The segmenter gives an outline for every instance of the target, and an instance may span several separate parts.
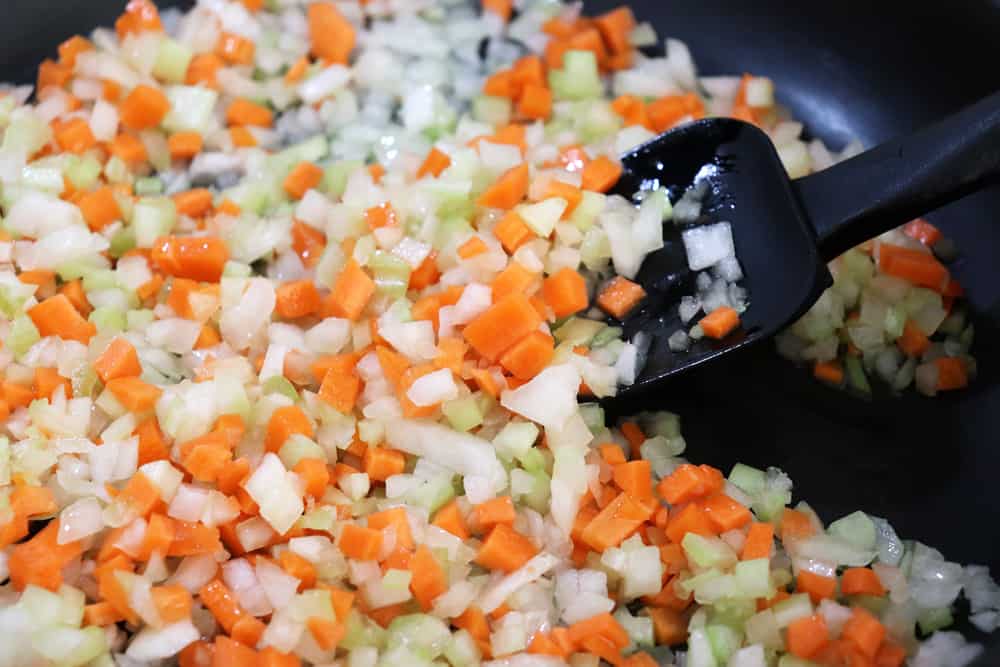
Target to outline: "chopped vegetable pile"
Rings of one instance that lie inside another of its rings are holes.
[[[975,330],[962,303],[963,289],[944,264],[956,256],[955,244],[930,223],[919,218],[845,253],[830,264],[835,282],[797,323],[778,337],[778,350],[791,360],[811,362],[817,379],[866,395],[872,394],[871,376],[891,391],[900,392],[913,385],[926,396],[966,387],[976,372],[976,362],[970,353]]]
[[[609,429],[596,402],[637,378],[643,343],[624,340],[617,326],[646,296],[633,279],[645,255],[662,246],[662,223],[679,221],[699,291],[680,305],[691,336],[725,337],[748,304],[727,223],[700,224],[698,183],[672,204],[664,191],[644,192],[639,204],[606,194],[621,173],[617,155],[661,131],[709,112],[754,121],[771,134],[790,173],[799,175],[834,161],[821,143],[799,141],[801,125],[782,119],[768,78],[698,77],[685,45],[669,39],[665,58],[642,55],[658,37],[625,7],[592,19],[552,0],[388,1],[202,0],[187,14],[132,0],[114,27],[67,40],[39,70],[37,86],[0,90],[0,370],[0,666],[367,667],[442,665],[772,667],[964,664],[980,650],[945,628],[963,591],[979,629],[994,630],[1000,617],[1000,591],[984,566],[962,568],[923,544],[901,541],[887,522],[859,511],[825,526],[804,502],[791,507],[791,481],[781,471],[737,465],[729,474],[688,462],[677,416],[648,413]],[[888,340],[931,364],[914,368],[919,387],[950,388],[968,375],[967,330],[943,311],[946,271],[905,238],[893,236],[874,245],[881,276],[864,253],[853,251],[836,263],[838,284],[793,332],[825,351],[814,359],[832,370],[843,310],[862,303],[850,339],[881,373]],[[926,336],[947,333],[947,362]],[[684,349],[689,332],[680,331],[670,347]]]

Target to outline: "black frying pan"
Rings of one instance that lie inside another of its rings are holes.
[[[754,465],[781,465],[796,482],[796,497],[808,499],[826,522],[859,508],[889,519],[903,538],[919,539],[942,550],[947,558],[963,563],[985,563],[1000,577],[1000,320],[1000,226],[1000,189],[963,199],[929,217],[960,245],[963,255],[954,268],[975,309],[980,376],[968,391],[931,400],[917,397],[867,403],[819,385],[762,346],[680,379],[656,395],[611,408],[620,414],[656,407],[681,413],[691,457],[728,469],[737,459]],[[1000,88],[1000,4],[992,0],[954,0],[950,3],[878,2],[795,3],[778,0],[631,0],[638,17],[655,23],[661,35],[685,39],[704,74],[753,72],[774,77],[779,98],[816,135],[838,148],[855,136],[869,146],[916,128]],[[65,37],[113,22],[125,0],[5,0],[0,25],[0,79],[32,80],[34,67]],[[1000,665],[1000,644],[962,627],[972,637],[994,648],[976,664]],[[588,13],[603,11],[621,0],[586,0]]]

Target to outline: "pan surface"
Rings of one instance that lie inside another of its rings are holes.
[[[729,468],[735,461],[782,467],[796,482],[796,497],[808,500],[826,522],[859,508],[891,520],[900,535],[938,547],[951,561],[989,564],[994,576],[1000,576],[1000,492],[996,491],[1000,462],[1000,236],[1000,190],[994,189],[961,201],[929,216],[962,248],[963,255],[953,268],[976,310],[978,377],[968,391],[931,400],[915,397],[866,403],[816,384],[805,373],[778,359],[767,343],[732,357],[729,362],[689,374],[652,395],[613,408],[619,415],[654,407],[680,413],[691,458]],[[854,136],[868,146],[919,126],[1000,88],[1000,4],[989,0],[959,0],[949,3],[876,2],[790,3],[779,0],[634,0],[630,3],[641,20],[652,21],[661,35],[686,40],[703,74],[757,73],[775,79],[779,98],[815,134],[837,149]],[[124,0],[6,0],[0,28],[0,80],[31,80],[33,69],[67,36],[112,23]],[[586,0],[587,12],[594,13],[620,4],[620,0]],[[993,641],[993,651],[977,664],[1000,664],[1000,641]]]

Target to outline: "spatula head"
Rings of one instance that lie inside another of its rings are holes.
[[[709,181],[708,193],[702,203],[702,217],[696,224],[727,221],[731,224],[737,256],[745,275],[740,284],[749,291],[749,306],[741,317],[742,327],[723,340],[701,339],[685,352],[670,351],[666,339],[681,327],[687,332],[701,315],[685,325],[680,319],[678,308],[682,296],[696,294],[696,272],[690,271],[680,228],[671,221],[664,224],[665,246],[646,258],[636,279],[649,294],[645,302],[623,323],[627,337],[643,332],[652,337],[647,362],[636,383],[622,391],[629,393],[648,390],[658,381],[773,335],[805,312],[832,280],[818,253],[815,234],[796,198],[791,183],[769,137],[753,125],[730,119],[704,119],[667,132],[623,157],[624,172],[614,192],[630,199],[640,189],[667,187],[674,202],[701,172]]]

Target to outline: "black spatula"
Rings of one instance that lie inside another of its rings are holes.
[[[664,225],[664,247],[647,257],[636,279],[647,290],[648,298],[623,324],[628,337],[642,331],[653,337],[646,364],[636,383],[622,390],[622,394],[647,390],[659,381],[773,335],[802,315],[832,282],[825,263],[855,245],[983,187],[1000,175],[1000,92],[908,137],[892,140],[833,167],[797,180],[790,180],[769,138],[758,127],[731,119],[704,119],[667,132],[623,157],[624,172],[614,191],[628,198],[652,185],[683,191],[705,165],[714,165],[701,213],[710,221],[729,221],[750,299],[741,328],[722,341],[700,339],[686,352],[672,352],[666,343],[670,334],[683,327],[677,308],[682,296],[695,293],[695,273],[690,271],[679,227],[669,222]]]

